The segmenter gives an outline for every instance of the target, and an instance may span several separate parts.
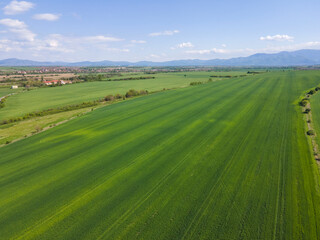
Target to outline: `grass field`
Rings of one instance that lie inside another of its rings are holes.
[[[3,239],[188,239],[320,239],[320,208],[319,173],[308,144],[300,107],[294,103],[304,90],[320,84],[320,72],[302,72],[273,73],[210,83],[198,86],[162,92],[100,108],[93,112],[47,131],[4,147],[0,149],[0,232]]]
[[[318,93],[314,95],[310,98],[310,101],[312,112],[313,126],[316,133],[316,141],[319,147],[320,145],[320,93]]]
[[[0,146],[9,142],[28,136],[28,137],[39,130],[47,128],[51,125],[59,123],[79,115],[79,114],[83,114],[91,110],[93,108],[91,107],[85,108],[69,111],[54,114],[35,118],[19,122],[4,125],[0,125]]]
[[[155,74],[156,79],[121,81],[105,81],[84,83],[52,88],[41,88],[34,90],[21,93],[7,99],[6,107],[0,110],[0,120],[7,119],[11,117],[17,117],[35,111],[73,104],[81,103],[85,101],[89,101],[96,100],[110,94],[125,94],[130,89],[156,91],[168,88],[187,87],[192,81],[207,81],[211,75],[223,75],[229,73],[201,72],[192,72],[188,73],[179,73]],[[232,72],[228,74],[237,75],[242,72]],[[220,80],[218,78],[212,80]],[[150,76],[146,74],[143,76]]]
[[[0,88],[0,98],[7,95],[11,93],[14,93],[19,91],[19,89],[2,88]]]

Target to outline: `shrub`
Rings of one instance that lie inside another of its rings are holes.
[[[310,112],[312,110],[310,108],[306,108],[304,112],[305,114],[306,112],[306,114]]]
[[[315,91],[319,91],[320,89],[320,87],[316,87],[315,90]]]
[[[112,95],[108,95],[103,99],[106,101],[113,101],[114,100],[114,96]]]
[[[116,98],[114,99],[120,99],[124,97],[120,94],[116,94],[114,97]]]
[[[307,133],[307,135],[312,136],[310,135],[315,135],[315,134],[314,130],[308,130]]]
[[[139,95],[147,95],[148,93],[148,91],[146,90],[140,90],[139,93]]]
[[[25,116],[20,117],[16,117],[5,120],[3,120],[0,124],[1,125],[12,123],[23,120],[28,119],[39,116],[44,116],[57,113],[74,110],[83,108],[95,106],[99,104],[99,101],[93,101],[91,102],[84,102],[80,104],[71,105],[54,109],[49,109],[41,111],[34,112],[23,115]]]
[[[301,106],[305,107],[308,103],[308,100],[305,99],[300,102],[300,106]]]
[[[203,83],[199,81],[200,82],[192,82],[191,81],[190,86],[193,86],[203,84]]]
[[[316,91],[312,89],[312,90],[309,91],[308,94],[312,95],[316,93]]]
[[[139,92],[133,89],[132,89],[128,91],[125,96],[127,97],[125,98],[135,97],[133,96],[138,96],[139,94]]]
[[[6,97],[4,97],[0,102],[0,108],[6,107],[5,106]]]

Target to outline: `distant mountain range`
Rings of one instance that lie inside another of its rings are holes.
[[[183,60],[178,60],[162,62],[143,61],[137,62],[115,61],[103,61],[93,62],[87,61],[70,63],[66,62],[42,62],[12,58],[8,59],[0,60],[0,66],[149,66],[153,67],[176,66],[241,66],[245,67],[260,66],[301,66],[320,65],[320,50],[311,50],[301,50],[290,52],[285,51],[272,54],[259,53],[246,57],[242,57],[227,59],[223,59],[201,60],[197,59]]]

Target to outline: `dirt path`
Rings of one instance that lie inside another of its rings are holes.
[[[2,99],[4,99],[13,95],[18,94],[16,93],[11,93],[2,97],[0,97],[0,101],[2,101]]]

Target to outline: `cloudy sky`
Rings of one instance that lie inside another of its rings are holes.
[[[105,0],[83,1],[60,0],[8,1],[0,0],[0,59],[11,58],[17,58],[46,61],[120,60],[137,61],[143,60],[162,61],[177,59],[207,59],[246,56],[259,52],[271,53],[286,50],[290,51],[300,49],[320,49],[320,0],[270,0],[266,1],[252,0],[169,0],[156,1],[144,0]]]

